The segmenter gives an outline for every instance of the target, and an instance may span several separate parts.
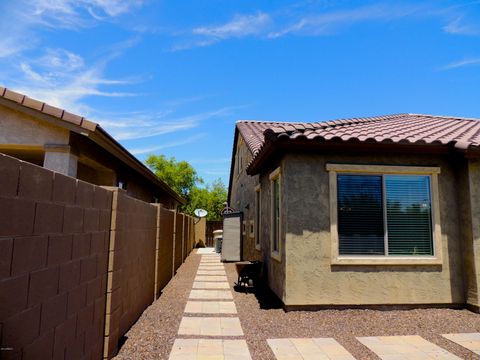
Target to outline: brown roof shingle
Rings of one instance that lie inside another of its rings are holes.
[[[267,140],[297,140],[348,141],[382,143],[451,145],[458,149],[464,150],[480,147],[480,119],[414,114],[406,114],[399,114],[361,118],[343,119],[323,122],[307,123],[268,122],[254,121],[237,121],[237,128],[247,144],[253,156],[252,163],[262,150]]]

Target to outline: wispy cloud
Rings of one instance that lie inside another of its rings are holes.
[[[194,47],[202,47],[211,45],[217,42],[231,38],[242,38],[250,36],[258,36],[265,33],[270,27],[272,23],[272,20],[269,14],[262,12],[257,12],[259,13],[248,15],[236,15],[230,20],[222,24],[207,25],[194,28],[191,32],[193,39],[189,39],[188,41],[175,45],[173,49],[175,51],[188,49]]]
[[[240,38],[251,35],[256,35],[262,33],[267,28],[271,21],[270,15],[260,12],[253,15],[236,15],[228,22],[220,25],[206,26],[200,27],[193,29],[192,33],[196,35],[200,35],[212,38],[213,39],[224,39],[234,37]]]
[[[156,146],[155,146],[140,148],[131,149],[130,152],[135,155],[150,153],[168,148],[176,147],[193,143],[201,139],[206,137],[208,135],[205,133],[201,133],[175,142],[166,143]]]
[[[77,54],[61,49],[48,49],[40,57],[32,59],[22,59],[16,69],[12,69],[12,74],[8,82],[13,89],[58,107],[65,108],[73,112],[88,114],[90,110],[83,100],[90,96],[114,97],[133,96],[133,93],[108,90],[108,86],[130,84],[129,80],[105,78],[103,74],[106,62],[102,60],[87,67],[83,58]]]
[[[462,16],[458,16],[453,20],[443,27],[444,31],[450,34],[459,35],[480,35],[480,26],[470,23]]]
[[[373,21],[390,21],[418,13],[420,7],[416,6],[396,6],[381,4],[377,4],[345,10],[339,10],[304,16],[292,24],[288,25],[268,34],[268,38],[276,38],[290,34],[299,34],[312,36],[329,35],[335,33],[348,26],[362,22]]]
[[[201,113],[177,118],[159,117],[148,118],[148,115],[140,116],[137,121],[134,117],[126,119],[120,119],[116,121],[116,125],[111,127],[100,120],[100,124],[106,127],[117,140],[128,140],[148,138],[186,130],[198,127],[201,122],[206,120],[228,115],[232,113],[234,107],[225,107],[215,110]]]
[[[22,14],[23,20],[32,24],[36,24],[52,28],[64,28],[75,29],[79,27],[91,26],[97,21],[103,21],[126,13],[142,4],[142,1],[136,0],[33,0],[29,0],[27,6],[24,6]]]
[[[437,70],[441,71],[444,71],[462,67],[476,65],[480,65],[480,57],[476,57],[478,58],[466,58],[462,60],[454,62],[451,63],[441,67]]]

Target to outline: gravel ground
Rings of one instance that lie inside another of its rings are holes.
[[[333,310],[284,312],[278,300],[269,292],[247,293],[237,292],[231,288],[252,358],[256,360],[275,360],[274,356],[265,339],[274,338],[301,337],[333,337],[355,357],[362,360],[379,359],[376,355],[354,338],[358,336],[405,335],[419,335],[464,359],[480,359],[477,355],[445,339],[440,335],[445,333],[480,332],[480,315],[464,310],[437,309],[397,310],[384,311],[376,310]],[[180,268],[175,278],[168,284],[160,298],[148,308],[126,335],[127,339],[115,359],[167,359],[173,345],[199,262],[200,256],[192,253]],[[226,264],[227,276],[231,285],[237,280],[234,264]]]
[[[164,289],[162,294],[157,301],[147,308],[134,326],[129,331],[126,335],[127,339],[115,359],[135,360],[148,359],[167,359],[172,348],[195,276],[198,266],[200,260],[200,256],[192,253],[178,270],[176,275]]]
[[[376,355],[354,338],[358,336],[405,335],[419,335],[458,356],[464,359],[480,359],[479,356],[444,338],[440,335],[447,333],[480,332],[480,315],[466,310],[437,309],[395,310],[384,311],[378,310],[360,310],[356,309],[344,310],[297,311],[284,312],[277,298],[267,291],[255,294],[238,292],[233,291],[234,299],[249,348],[253,359],[264,360],[274,360],[275,358],[265,339],[297,337],[333,337],[355,357],[362,360],[373,359],[379,359]],[[236,281],[237,275],[233,264],[226,264],[226,270],[230,284]]]

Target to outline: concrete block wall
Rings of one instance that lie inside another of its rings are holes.
[[[174,274],[173,265],[173,252],[174,246],[173,242],[174,236],[174,220],[176,215],[174,211],[159,207],[158,210],[159,214],[157,222],[158,226],[157,235],[157,247],[156,251],[157,253],[156,262],[157,264],[156,271],[155,298],[159,297],[162,289],[166,286]]]
[[[104,357],[109,358],[117,352],[118,341],[136,321],[146,307],[152,303],[154,290],[155,270],[157,210],[156,206],[130,197],[122,189],[114,189],[113,193],[111,231],[110,237],[107,293],[106,316]]]
[[[183,262],[183,240],[184,242],[183,235],[183,222],[184,218],[183,214],[177,213],[175,217],[175,229],[174,240],[175,238],[174,245],[174,271],[175,273]]]
[[[129,197],[122,189],[100,187],[0,154],[0,337],[0,359],[92,359],[111,358],[118,350],[118,342],[143,312],[159,295],[193,247],[194,239],[193,218],[166,209],[157,204],[151,204]]]
[[[112,196],[109,191],[13,158],[0,154],[0,335],[1,349],[0,358],[5,359],[98,359],[102,356],[108,239]]]

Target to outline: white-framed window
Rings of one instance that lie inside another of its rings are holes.
[[[327,169],[330,173],[330,206],[332,245],[332,264],[437,264],[441,264],[441,235],[438,199],[438,175],[441,170],[437,167],[424,167],[328,164]]]
[[[281,262],[281,172],[279,167],[271,173],[269,177],[270,181],[271,195],[271,257]]]
[[[258,250],[262,249],[261,248],[260,236],[261,212],[261,186],[260,184],[255,187],[255,222],[256,226],[255,231],[255,248]]]

